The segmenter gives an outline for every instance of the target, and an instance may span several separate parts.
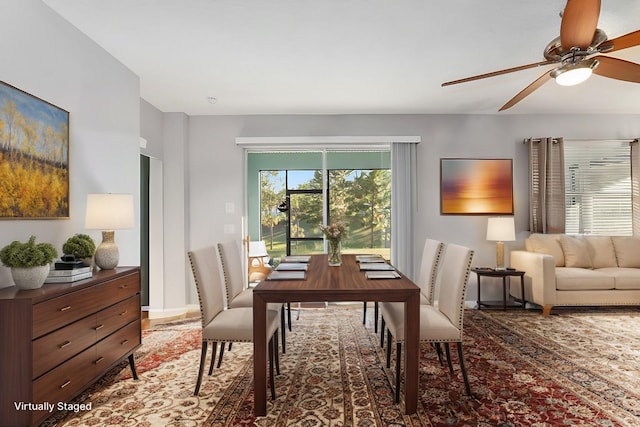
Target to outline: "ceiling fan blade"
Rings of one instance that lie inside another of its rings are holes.
[[[640,83],[640,64],[635,63],[628,61],[602,55],[597,56],[599,64],[592,72],[604,77],[636,83]]]
[[[520,66],[501,70],[493,72],[478,75],[462,79],[446,82],[441,84],[442,87],[472,81],[500,75],[523,70],[536,67],[553,64],[559,62],[548,60],[535,63]]]
[[[501,111],[505,110],[513,106],[520,101],[551,79],[550,72],[545,72],[545,73],[516,95],[498,110]]]
[[[587,49],[592,42],[599,18],[601,1],[599,0],[568,0],[562,15],[562,19],[560,31],[560,39],[562,48],[567,52],[573,47],[578,47],[582,49]]]
[[[640,30],[606,41],[603,45],[613,45],[613,48],[611,50],[607,50],[607,53],[623,49],[640,45]]]

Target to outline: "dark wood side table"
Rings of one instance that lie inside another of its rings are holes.
[[[524,295],[524,276],[525,272],[512,269],[497,270],[492,268],[473,268],[472,270],[477,276],[477,284],[478,288],[477,297],[477,306],[479,310],[483,307],[500,307],[500,305],[504,311],[508,307],[519,307],[526,308],[526,301]],[[503,288],[503,297],[502,301],[481,301],[481,277],[493,277],[502,278]],[[520,277],[521,291],[522,299],[515,304],[509,301],[507,290],[508,283],[511,276]]]

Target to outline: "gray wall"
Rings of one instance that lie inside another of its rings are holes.
[[[0,80],[8,83],[70,112],[70,220],[0,220],[0,247],[14,240],[26,240],[32,233],[40,241],[52,242],[60,252],[65,239],[76,233],[87,232],[99,243],[103,239],[99,230],[85,230],[84,223],[86,197],[87,193],[133,193],[136,205],[139,200],[139,160],[140,106],[138,77],[75,28],[66,22],[39,0],[3,0],[0,16],[0,49],[3,58],[0,62]],[[116,242],[120,248],[120,265],[139,265],[139,210],[136,206],[136,229],[116,231]],[[9,270],[0,266],[0,287],[11,284]]]

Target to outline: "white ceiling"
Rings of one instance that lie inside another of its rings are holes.
[[[182,112],[191,115],[250,114],[324,114],[493,113],[551,66],[536,68],[443,88],[442,82],[544,60],[542,52],[549,41],[558,36],[564,0],[127,0],[42,0],[140,77],[141,97],[164,112]],[[640,85],[594,76],[576,87],[561,87],[551,81],[512,108],[498,114],[569,113],[640,113]],[[612,38],[640,29],[640,0],[602,0],[599,26]],[[640,46],[610,55],[640,63]],[[209,103],[207,97],[216,97],[216,104]]]

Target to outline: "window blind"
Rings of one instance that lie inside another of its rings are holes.
[[[632,235],[631,169],[629,141],[574,141],[564,140],[566,228],[565,232],[571,234],[620,235]]]

